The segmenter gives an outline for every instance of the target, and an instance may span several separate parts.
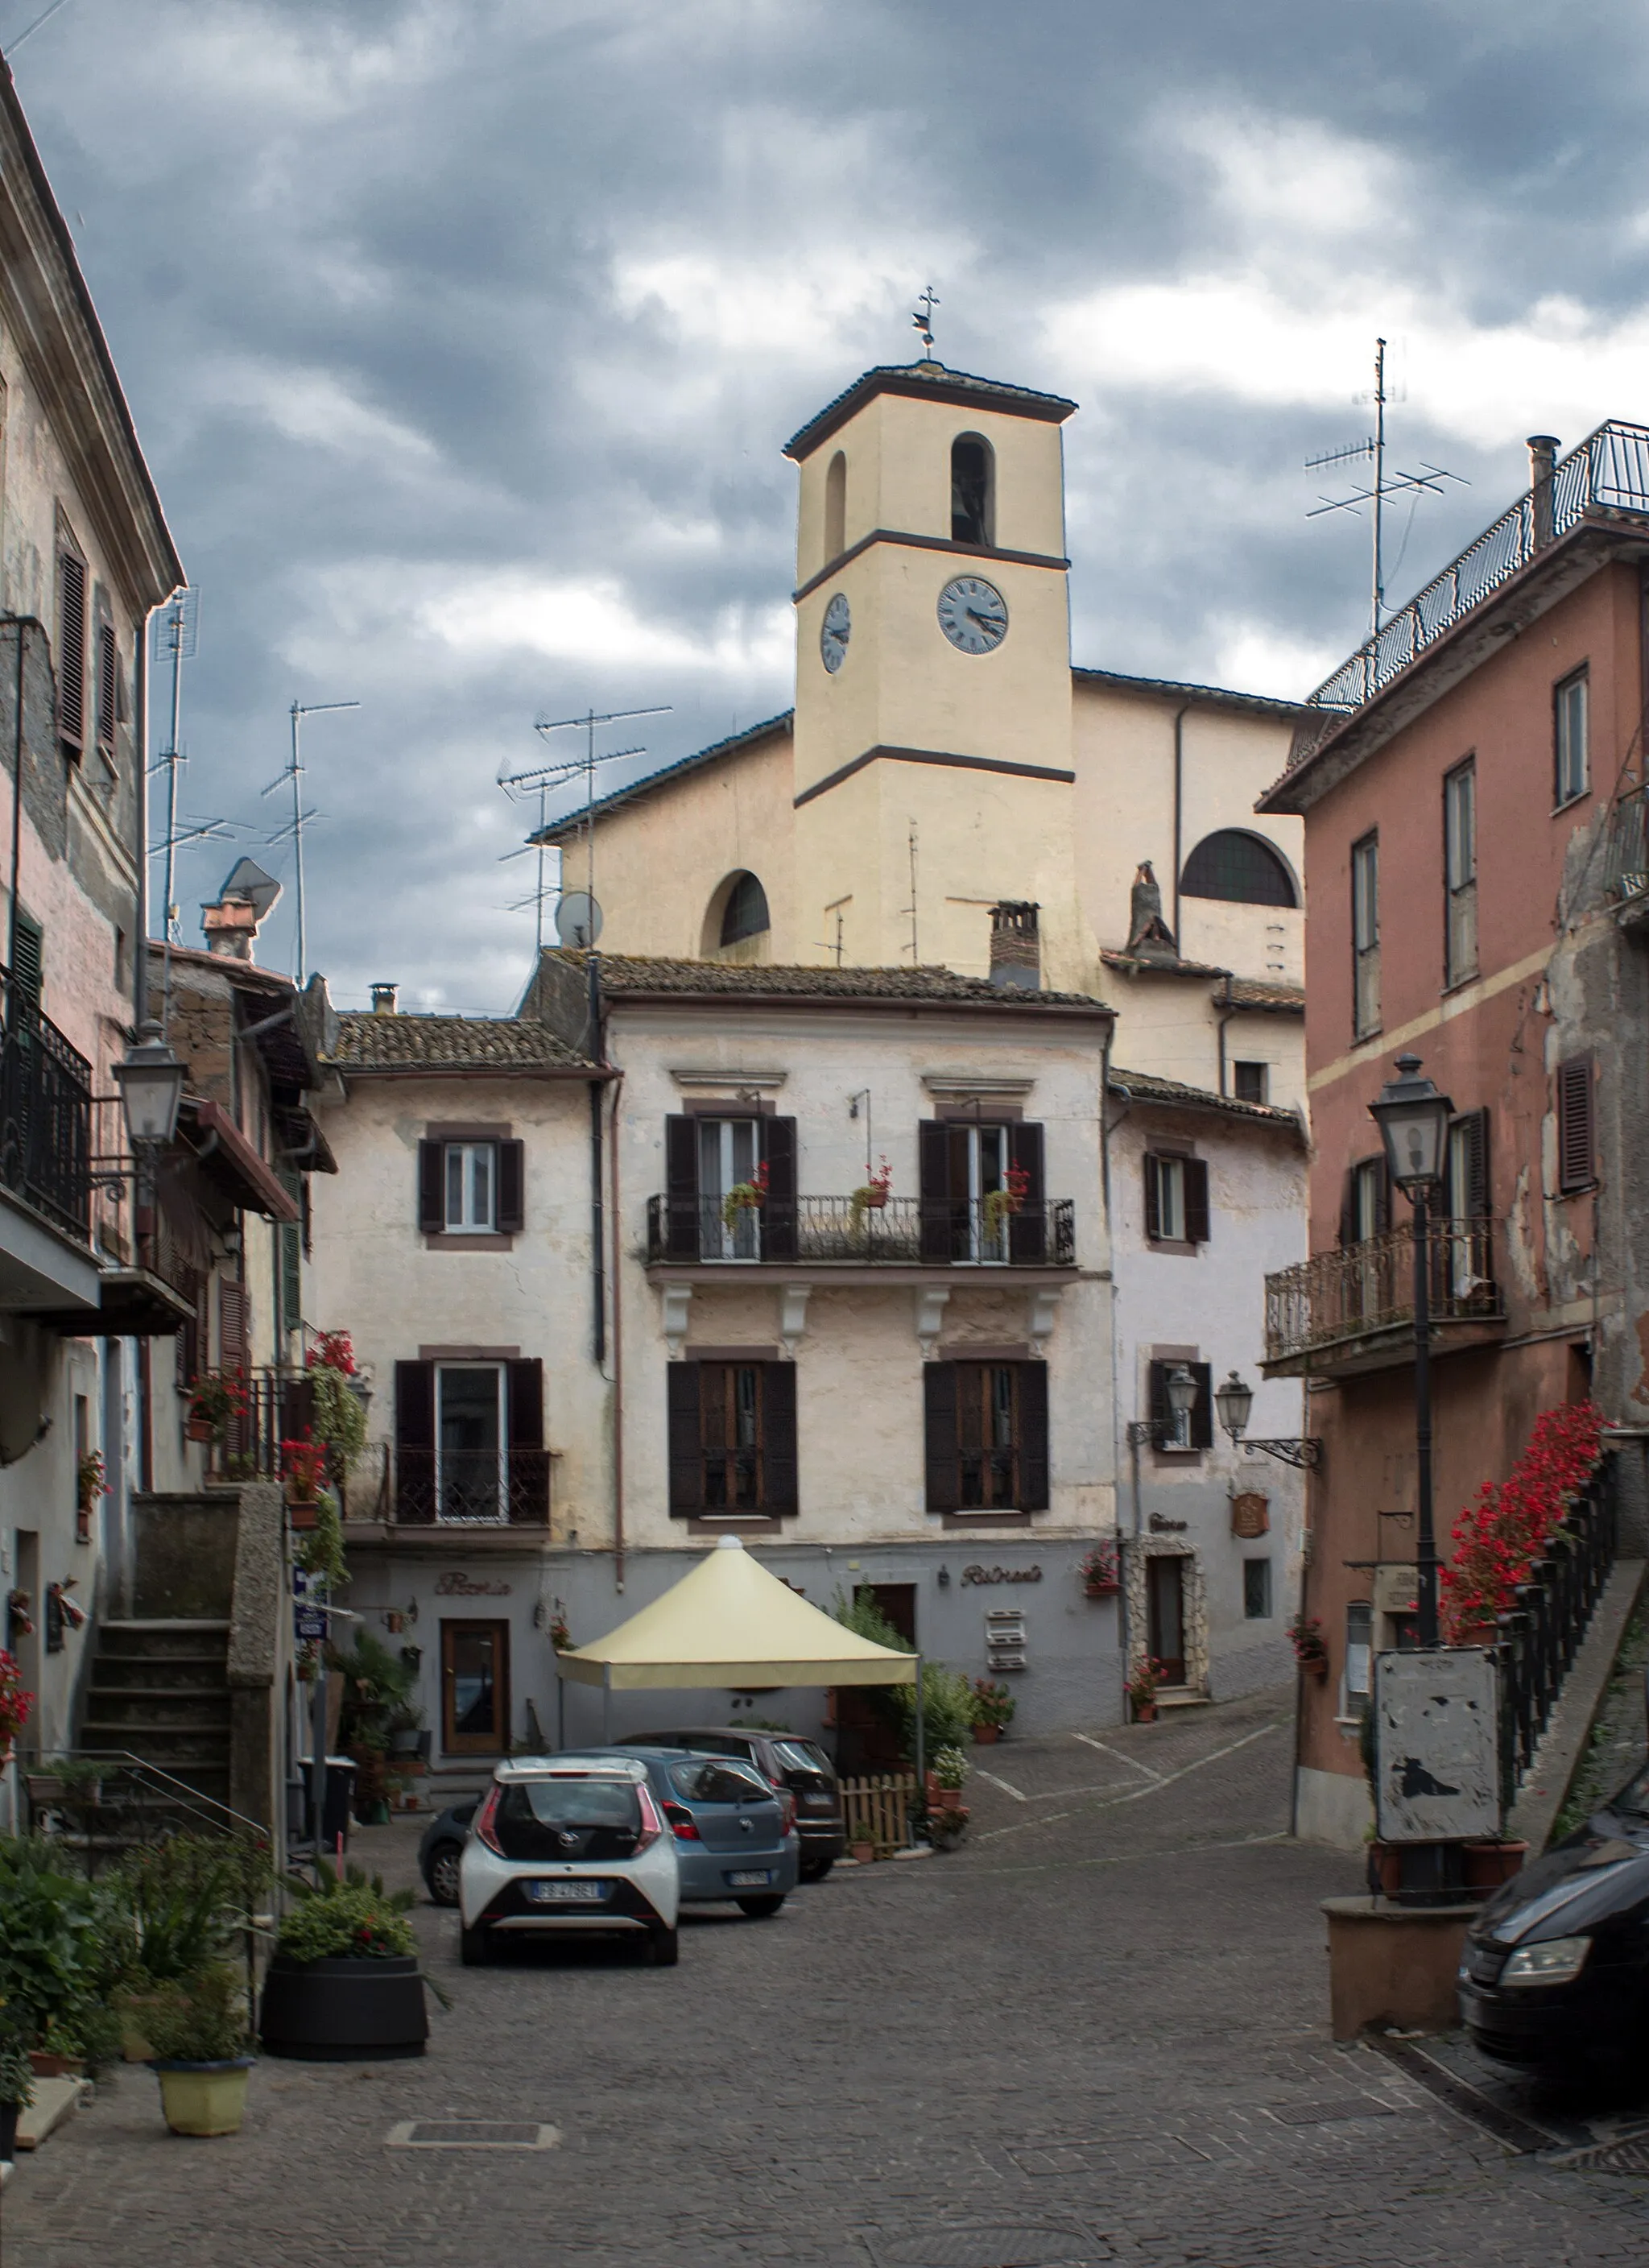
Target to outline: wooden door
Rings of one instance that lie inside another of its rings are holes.
[[[1178,1685],[1185,1683],[1183,1558],[1177,1555],[1153,1555],[1147,1558],[1148,1643],[1150,1653],[1161,1664],[1164,1683]]]
[[[509,1746],[509,1625],[502,1620],[444,1620],[441,1624],[442,1746],[448,1754],[503,1754]]]

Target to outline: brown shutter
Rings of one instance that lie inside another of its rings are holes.
[[[1488,1113],[1484,1108],[1462,1116],[1455,1121],[1455,1128],[1462,1137],[1464,1153],[1459,1187],[1454,1186],[1453,1177],[1447,1192],[1448,1211],[1453,1218],[1474,1221],[1487,1219],[1491,1207],[1488,1170]]]
[[[1145,1232],[1148,1241],[1159,1241],[1161,1235],[1159,1189],[1157,1158],[1147,1152],[1143,1160],[1145,1192]]]
[[[1377,1159],[1375,1223],[1377,1234],[1385,1235],[1390,1231],[1392,1220],[1392,1195],[1393,1189],[1388,1160],[1383,1150]]]
[[[679,1360],[666,1365],[668,1498],[669,1515],[676,1518],[695,1516],[703,1512],[703,1469],[700,1430],[700,1365]]]
[[[508,1361],[509,1516],[512,1521],[535,1524],[548,1521],[548,1458],[545,1452],[543,1366],[539,1359],[520,1359]]]
[[[1207,1162],[1199,1159],[1187,1157],[1182,1162],[1186,1240],[1194,1244],[1206,1243],[1210,1238],[1210,1221]]]
[[[931,1361],[924,1365],[925,1485],[926,1508],[931,1513],[953,1512],[960,1508],[958,1407],[958,1365]]]
[[[1556,1070],[1559,1190],[1565,1194],[1590,1187],[1594,1178],[1593,1105],[1594,1066],[1591,1056],[1579,1056],[1561,1063]]]
[[[219,1328],[222,1366],[228,1371],[240,1371],[246,1368],[247,1351],[247,1295],[242,1284],[225,1279],[219,1284]]]
[[[1167,1373],[1172,1366],[1163,1361],[1152,1360],[1148,1368],[1148,1403],[1147,1414],[1154,1427],[1153,1446],[1170,1439],[1172,1434],[1174,1418],[1167,1390]]]
[[[769,1362],[760,1366],[762,1454],[762,1509],[773,1517],[794,1516],[799,1511],[799,1483],[797,1429],[796,1368],[791,1362]]]
[[[949,1144],[950,1128],[944,1121],[924,1120],[918,1126],[919,1162],[920,1258],[923,1264],[945,1266],[953,1258],[950,1198]]]
[[[1346,1249],[1358,1241],[1356,1216],[1356,1169],[1354,1166],[1347,1168],[1343,1182],[1338,1236],[1339,1247]]]
[[[1012,1123],[1008,1129],[1010,1166],[1025,1174],[1027,1184],[1022,1211],[1009,1219],[1009,1258],[1019,1264],[1035,1264],[1044,1260],[1047,1251],[1043,1127],[1033,1122]]]
[[[59,630],[57,667],[60,739],[77,755],[83,747],[85,732],[86,615],[86,568],[78,556],[64,549],[58,557]]]
[[[420,1231],[426,1233],[440,1233],[445,1226],[444,1145],[438,1141],[424,1139],[418,1143],[418,1219]]]
[[[672,1260],[697,1261],[701,1249],[697,1121],[682,1114],[666,1117],[666,1258]]]
[[[435,1521],[435,1366],[431,1362],[398,1361],[394,1366],[394,1418],[397,1475],[396,1520],[426,1525]]]
[[[1186,1366],[1191,1372],[1196,1382],[1196,1399],[1190,1412],[1188,1431],[1191,1446],[1201,1450],[1212,1447],[1211,1366],[1203,1363],[1190,1363]]]
[[[501,1233],[516,1233],[524,1229],[524,1143],[519,1139],[505,1139],[497,1145],[497,1226]]]
[[[777,1116],[757,1121],[762,1159],[768,1169],[767,1197],[762,1211],[762,1248],[764,1258],[778,1261],[793,1261],[798,1256],[798,1165],[797,1123],[795,1118]]]
[[[115,736],[117,691],[117,645],[114,627],[107,622],[99,624],[97,637],[97,739],[100,747],[112,753]]]
[[[1040,1361],[1017,1365],[1020,1427],[1018,1509],[1035,1512],[1048,1508],[1049,1502],[1049,1402],[1047,1366]]]

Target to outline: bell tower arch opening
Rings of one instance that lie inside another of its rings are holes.
[[[770,915],[766,894],[758,876],[747,870],[739,870],[725,877],[711,896],[704,921],[701,948],[702,958],[739,963],[765,963],[770,957]]]
[[[839,558],[846,548],[846,489],[847,462],[845,453],[838,448],[830,460],[826,475],[824,519],[824,563],[827,566]]]
[[[995,541],[995,453],[989,441],[976,432],[960,434],[953,442],[951,451],[951,539],[954,541],[991,548]]]

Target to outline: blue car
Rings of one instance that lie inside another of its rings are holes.
[[[682,1905],[732,1901],[749,1917],[762,1918],[777,1913],[798,1881],[799,1857],[793,1796],[768,1784],[753,1767],[732,1759],[661,1746],[616,1744],[611,1752],[638,1757],[647,1764],[651,1786],[675,1838]]]

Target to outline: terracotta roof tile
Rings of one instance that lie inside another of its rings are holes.
[[[938,966],[911,967],[739,964],[601,954],[599,957],[603,990],[608,996],[672,994],[684,996],[736,995],[752,998],[972,1002],[1014,1010],[1051,1005],[1104,1011],[1104,1004],[1088,995],[994,986],[985,979],[963,976]],[[545,961],[583,968],[586,955],[578,949],[546,948]]]
[[[1213,995],[1218,1005],[1230,1005],[1246,1009],[1303,1015],[1306,1003],[1305,988],[1279,982],[1232,977],[1227,990],[1224,985]]]
[[[1141,1103],[1152,1103],[1221,1114],[1257,1121],[1295,1134],[1304,1143],[1306,1131],[1297,1112],[1275,1106],[1254,1104],[1154,1075],[1135,1072],[1113,1065],[1109,1074],[1109,1091]]]
[[[514,1020],[398,1013],[391,1016],[356,1012],[339,1013],[336,1047],[328,1062],[343,1071],[524,1071],[584,1068],[586,1061],[541,1023]]]
[[[1107,966],[1130,975],[1149,974],[1205,978],[1213,977],[1222,978],[1228,973],[1220,967],[1178,959],[1171,954],[1139,954],[1116,948],[1101,948],[1101,960]]]

